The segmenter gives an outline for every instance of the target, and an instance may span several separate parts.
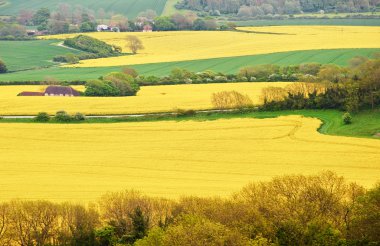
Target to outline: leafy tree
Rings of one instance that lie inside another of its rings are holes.
[[[134,245],[135,246],[164,246],[164,237],[165,233],[163,229],[159,227],[155,227],[151,229],[150,228],[148,235],[142,239],[137,240]]]
[[[120,92],[118,89],[113,86],[110,82],[106,82],[98,79],[99,80],[93,80],[87,81],[85,85],[86,89],[84,93],[85,96],[90,96],[94,97],[98,96],[101,97],[114,96],[118,96]]]
[[[238,232],[229,229],[225,226],[219,223],[217,223],[203,217],[195,215],[184,215],[181,217],[179,217],[175,224],[169,226],[165,233],[164,238],[164,245],[169,245],[178,246],[182,245],[203,246],[232,245],[248,245],[249,240]]]
[[[47,24],[51,14],[49,9],[47,8],[41,8],[34,14],[32,20],[34,24],[35,25],[39,26],[41,25],[45,25]]]
[[[91,32],[96,30],[96,23],[91,22],[87,21],[89,22],[83,22],[80,26],[80,31],[83,32]]]
[[[149,218],[144,216],[144,215],[140,207],[136,207],[134,211],[130,216],[130,217],[132,221],[132,231],[129,237],[129,242],[133,243],[137,240],[144,238],[147,234],[149,227]]]
[[[108,226],[104,227],[95,231],[95,235],[99,246],[109,246],[114,245],[116,244],[118,240],[115,234],[115,228],[111,226]]]
[[[353,209],[352,214],[351,224],[349,230],[349,238],[355,241],[364,243],[366,244],[357,244],[360,245],[376,245],[380,244],[380,236],[379,232],[380,228],[380,184],[378,183],[375,187],[362,196],[358,197]]]
[[[166,31],[175,30],[176,28],[175,24],[173,23],[169,17],[165,16],[160,16],[155,18],[154,26],[156,30],[161,31]]]
[[[134,80],[134,78],[127,74],[119,72],[113,72],[103,77],[103,80],[108,82],[115,88],[119,91],[119,96],[131,96],[136,95],[140,88],[138,83]]]

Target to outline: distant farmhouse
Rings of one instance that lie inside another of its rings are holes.
[[[153,30],[152,26],[147,24],[148,25],[144,25],[143,30],[143,32],[152,32]]]
[[[46,92],[29,92],[27,91],[19,93],[18,96],[62,96],[69,97],[80,96],[80,92],[76,90],[71,87],[67,86],[48,86],[45,91]]]
[[[103,24],[97,26],[97,31],[100,32],[120,32],[120,31],[119,27],[113,27]]]

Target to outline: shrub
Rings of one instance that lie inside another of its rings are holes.
[[[213,92],[211,101],[213,106],[218,109],[235,109],[235,108],[239,109],[248,108],[253,106],[253,102],[252,101],[249,97],[248,95],[244,95],[238,92],[234,91],[224,91],[222,92],[214,93]]]
[[[84,114],[77,112],[74,116],[74,118],[73,116],[74,120],[79,121],[84,121],[86,118]]]
[[[188,110],[184,109],[177,109],[176,112],[176,116],[179,117],[193,116],[196,115],[196,111],[191,109]]]
[[[113,72],[97,80],[91,80],[86,83],[86,90],[84,94],[87,96],[98,96],[102,97],[123,96],[134,96],[140,88],[139,84],[135,80],[134,78],[127,74],[120,72]]]
[[[40,122],[48,122],[50,119],[50,115],[47,113],[45,112],[41,112],[37,114],[37,115],[34,119],[35,121]]]
[[[5,64],[1,59],[0,62],[0,73],[6,73],[7,72],[7,68]]]
[[[58,122],[68,122],[72,121],[73,118],[66,112],[64,111],[58,111],[55,116],[54,119],[55,120]]]
[[[120,92],[117,88],[113,87],[112,83],[111,82],[107,82],[97,79],[99,80],[91,80],[87,82],[86,83],[85,88],[86,86],[86,89],[84,93],[85,96],[95,96],[103,97],[118,96]]]
[[[346,126],[347,125],[352,123],[352,117],[350,113],[347,112],[342,116],[343,122]]]
[[[79,62],[80,58],[76,55],[69,53],[71,54],[62,55],[58,55],[53,58],[53,61],[56,62],[67,63],[71,64],[75,64]]]
[[[139,84],[135,81],[133,77],[127,74],[119,72],[112,72],[114,73],[110,73],[105,76],[104,76],[103,80],[111,83],[113,87],[117,88],[119,92],[118,96],[131,96],[136,95],[137,91],[140,89]]]
[[[64,45],[77,49],[88,52],[96,54],[98,58],[101,57],[106,57],[118,55],[120,52],[120,50],[114,48],[113,46],[106,43],[100,40],[84,35],[80,35],[73,38],[66,39],[64,42]]]

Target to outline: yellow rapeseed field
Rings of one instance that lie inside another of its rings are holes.
[[[360,26],[282,26],[280,27],[249,27],[240,29],[262,32],[281,33],[284,35],[268,34],[261,34],[227,31],[223,32],[217,31],[192,31],[170,32],[134,33],[92,33],[86,34],[104,41],[111,44],[115,44],[121,46],[125,52],[130,52],[127,47],[126,36],[131,35],[139,36],[143,43],[146,49],[141,51],[136,55],[82,61],[80,65],[72,65],[82,67],[112,66],[191,60],[261,54],[299,50],[322,49],[357,48],[380,48],[380,27]],[[46,38],[62,39],[74,36],[78,34],[47,36]]]
[[[211,84],[177,85],[153,86],[143,86],[136,96],[128,97],[112,97],[104,98],[82,97],[18,97],[17,94],[23,91],[44,91],[46,86],[0,86],[0,115],[34,115],[40,112],[47,112],[53,114],[60,110],[64,110],[70,113],[80,112],[86,114],[96,115],[103,114],[128,114],[158,112],[168,112],[176,109],[208,109],[212,108],[211,101],[211,94],[217,92],[234,90],[249,95],[255,104],[260,103],[259,99],[262,89],[271,85],[283,87],[291,83],[283,82],[267,83],[233,83]],[[76,89],[84,90],[83,86]]]
[[[300,173],[307,175],[329,170],[336,172],[349,180],[370,187],[379,179],[380,165],[380,141],[376,140],[321,135],[316,130],[321,122],[317,119],[289,116],[272,119],[227,119],[211,121],[172,121],[102,124],[0,124],[0,201],[16,198],[31,199],[48,199],[58,201],[64,200],[82,202],[92,201],[107,191],[119,191],[125,189],[138,189],[150,195],[176,198],[184,194],[189,195],[210,196],[217,195],[224,196],[238,190],[250,181],[261,181],[268,180],[277,175]]]

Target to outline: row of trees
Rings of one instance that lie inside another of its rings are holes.
[[[0,204],[0,245],[89,245],[93,246],[120,245],[152,246],[181,245],[209,246],[216,245],[259,245],[263,246],[280,245],[374,245],[380,244],[380,184],[368,191],[356,184],[346,182],[343,178],[329,171],[315,176],[292,175],[275,178],[267,182],[249,184],[229,198],[209,197],[204,198],[187,196],[176,200],[149,197],[135,191],[114,192],[106,194],[96,203],[86,206],[65,203],[59,204],[46,201],[13,201]]]
[[[375,11],[379,4],[379,0],[350,0],[346,1],[336,0],[329,1],[321,0],[307,1],[309,0],[264,0],[260,1],[248,0],[210,0],[206,1],[202,0],[182,0],[175,6],[179,9],[189,9],[197,11],[207,12],[211,15],[232,14],[243,17],[261,16],[271,14],[294,14],[306,12],[316,12],[320,11],[335,12],[358,12]]]
[[[86,9],[78,5],[73,8],[69,5],[64,3],[60,3],[55,11],[51,11],[50,9],[46,8],[42,8],[35,12],[31,10],[21,10],[17,19],[20,25],[30,25],[37,26],[37,29],[40,31],[46,30],[53,34],[60,33],[77,32],[81,31],[82,32],[92,31],[96,29],[96,21],[95,14],[92,10]]]
[[[349,112],[355,112],[361,109],[370,108],[374,109],[380,105],[380,59],[368,60],[364,58],[356,58],[351,61],[351,66],[347,68],[339,67],[335,65],[328,65],[321,68],[313,82],[297,84],[297,90],[293,90],[288,88],[280,88],[274,87],[263,90],[263,104],[262,109],[269,110],[292,109],[328,109],[328,108],[345,110]]]
[[[174,30],[215,30],[218,26],[213,18],[199,18],[195,13],[188,13],[184,14],[176,13],[170,16],[158,16],[154,10],[147,10],[141,13],[133,20],[128,20],[128,18],[120,14],[108,13],[101,9],[96,12],[92,10],[84,8],[78,5],[74,7],[64,3],[60,3],[54,12],[46,8],[42,8],[35,12],[28,10],[21,10],[17,19],[19,24],[24,25],[32,25],[37,26],[40,31],[46,30],[50,33],[54,34],[59,33],[66,33],[85,32],[96,31],[97,24],[106,24],[113,27],[117,27],[121,31],[142,31],[147,24],[155,30],[161,31]]]
[[[312,82],[324,80],[334,80],[336,76],[344,76],[351,68],[346,68],[330,64],[324,65],[317,63],[303,63],[305,64],[296,65],[282,66],[271,64],[251,66],[241,68],[236,74],[227,74],[220,72],[214,72],[210,70],[202,72],[194,72],[181,68],[174,68],[168,76],[161,77],[151,76],[139,76],[137,79],[140,84],[154,84],[199,83],[228,82],[245,82],[290,81],[305,81]],[[356,57],[350,61],[353,67],[355,63],[361,63],[367,61],[369,58],[361,57]]]

